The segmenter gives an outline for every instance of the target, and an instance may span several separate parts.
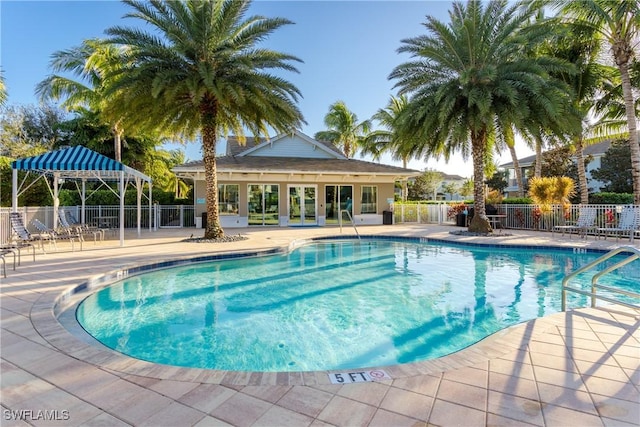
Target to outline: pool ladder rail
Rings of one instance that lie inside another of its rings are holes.
[[[625,306],[634,309],[640,309],[640,305],[635,305],[613,298],[603,296],[597,294],[597,289],[605,290],[615,293],[629,296],[640,299],[640,294],[612,287],[597,284],[600,277],[608,273],[618,269],[628,264],[637,259],[640,259],[640,250],[631,246],[622,246],[609,252],[575,271],[566,276],[562,282],[562,312],[566,311],[566,295],[567,291],[574,292],[591,297],[591,307],[595,309],[597,298],[608,302]],[[568,286],[568,282],[577,275],[590,269],[620,253],[631,253],[628,257],[613,265],[595,274],[591,280],[591,291],[573,288]]]
[[[362,240],[359,234],[354,221],[349,210],[345,209],[344,210],[340,210],[339,215],[340,232],[342,235],[342,213],[346,212],[351,222],[355,232],[358,238],[358,240]]]

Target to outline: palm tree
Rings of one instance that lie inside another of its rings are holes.
[[[304,118],[295,104],[301,93],[293,84],[268,70],[298,71],[290,61],[301,61],[297,57],[256,46],[276,29],[291,22],[285,19],[254,16],[244,19],[251,3],[247,0],[183,0],[167,2],[156,0],[148,1],[124,0],[134,11],[126,15],[145,22],[154,32],[147,33],[138,28],[114,27],[107,30],[111,42],[128,47],[129,57],[124,68],[116,73],[116,83],[111,89],[119,101],[117,105],[125,116],[125,123],[138,123],[144,128],[158,128],[167,134],[178,135],[191,140],[201,136],[206,179],[206,207],[208,220],[204,235],[207,240],[224,236],[218,213],[218,191],[216,169],[216,147],[218,138],[232,131],[244,142],[245,129],[256,135],[267,135],[269,126],[279,132],[285,132],[301,126]]]
[[[372,120],[376,120],[384,129],[370,132],[363,141],[361,148],[361,155],[371,155],[375,160],[379,160],[384,152],[390,152],[394,161],[401,160],[405,169],[409,160],[412,156],[411,150],[417,144],[413,139],[413,135],[406,135],[402,133],[402,128],[399,123],[398,120],[408,103],[408,99],[406,95],[402,95],[398,97],[392,95],[386,108],[380,109],[372,116]],[[406,200],[407,196],[407,180],[403,181],[403,199]]]
[[[571,141],[576,154],[576,162],[578,174],[578,189],[581,204],[588,204],[589,202],[584,151],[584,147],[598,140],[586,138],[589,127],[589,114],[594,112],[597,98],[606,81],[612,78],[612,68],[599,63],[600,51],[600,45],[597,34],[594,34],[592,30],[573,26],[553,43],[552,53],[556,56],[567,60],[575,65],[578,72],[559,76],[568,83],[573,90],[573,103],[574,109],[580,120],[581,125],[572,136]]]
[[[547,117],[559,116],[564,113],[566,95],[557,90],[548,91],[549,70],[571,69],[562,62],[548,57],[528,55],[535,45],[543,41],[547,31],[542,25],[528,24],[537,11],[531,2],[513,4],[504,0],[485,2],[471,0],[465,5],[455,2],[450,13],[451,22],[447,25],[430,16],[424,24],[430,34],[403,40],[398,52],[411,54],[414,60],[397,66],[390,75],[390,79],[398,79],[396,85],[402,93],[412,94],[404,122],[408,130],[420,137],[421,145],[415,148],[423,152],[447,155],[459,150],[466,157],[470,152],[473,160],[474,200],[475,215],[469,226],[469,231],[482,232],[492,231],[486,215],[484,193],[484,178],[485,162],[494,148],[497,136],[507,125],[518,129],[526,127],[534,109],[543,108]]]
[[[615,63],[618,68],[620,75],[629,135],[634,195],[634,204],[640,204],[640,146],[638,142],[637,121],[634,104],[634,97],[629,72],[629,67],[637,54],[638,38],[640,31],[640,3],[636,0],[600,0],[562,1],[558,0],[554,2],[570,20],[594,29],[599,32],[610,49]]]
[[[339,147],[347,158],[351,158],[363,143],[371,128],[371,124],[369,120],[358,122],[357,115],[349,110],[343,101],[337,101],[329,107],[329,111],[325,116],[324,123],[328,130],[317,132],[314,136],[315,139],[330,142]]]
[[[121,161],[122,139],[124,132],[119,116],[109,116],[106,111],[113,98],[107,95],[106,90],[109,83],[106,75],[114,70],[122,67],[124,58],[121,50],[103,40],[97,39],[86,40],[79,46],[66,50],[57,51],[52,56],[50,66],[54,72],[70,72],[80,80],[76,80],[60,75],[51,75],[37,85],[36,92],[42,100],[58,100],[65,97],[62,107],[70,111],[90,110],[99,115],[101,120],[109,124],[114,141],[115,160]]]

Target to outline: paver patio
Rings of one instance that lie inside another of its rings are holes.
[[[194,229],[143,231],[142,238],[129,233],[124,248],[115,239],[101,243],[85,242],[85,250],[72,252],[61,243],[59,252],[22,257],[22,265],[2,279],[0,306],[2,333],[0,340],[1,426],[30,425],[252,426],[401,426],[438,425],[640,426],[640,312],[616,307],[574,310],[527,322],[504,330],[462,351],[436,360],[385,368],[393,380],[345,385],[331,385],[326,372],[283,373],[244,373],[181,368],[142,362],[93,345],[64,328],[56,319],[52,310],[61,293],[93,276],[136,265],[218,252],[286,246],[295,239],[340,234],[338,227],[294,229],[286,228],[227,230],[228,234],[242,233],[250,238],[242,242],[210,244],[182,242]],[[617,245],[613,240],[573,239],[550,233],[511,231],[491,238],[454,236],[448,233],[453,227],[428,225],[359,227],[360,234],[395,235],[505,244],[560,245],[609,249]]]

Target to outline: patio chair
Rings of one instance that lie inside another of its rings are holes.
[[[602,227],[597,229],[598,233],[598,236],[602,236],[606,239],[608,234],[615,233],[616,237],[616,241],[618,241],[621,235],[629,233],[630,240],[633,240],[634,234],[640,232],[640,208],[632,206],[624,206],[621,212],[619,221],[617,227]]]
[[[32,248],[34,260],[35,261],[35,243],[39,244],[42,251],[45,253],[43,241],[43,237],[38,235],[33,235],[29,232],[24,224],[22,216],[19,212],[10,212],[10,221],[13,232],[12,242],[2,247],[4,248],[11,249],[18,249],[19,252],[23,248]]]
[[[82,250],[82,246],[83,240],[82,235],[76,232],[70,231],[58,232],[48,227],[37,219],[33,219],[32,222],[33,226],[38,230],[43,239],[46,239],[53,243],[53,245],[57,251],[57,240],[67,240],[71,241],[72,251],[75,250],[75,240],[78,240],[80,244],[80,250]]]
[[[580,236],[586,238],[588,230],[595,230],[596,226],[595,224],[597,215],[597,211],[595,207],[580,207],[578,219],[575,224],[562,225],[554,226],[552,230],[562,230],[562,235],[564,236],[565,231],[570,231],[569,232],[574,230],[578,232]],[[571,232],[570,235],[571,238]]]
[[[7,276],[5,255],[9,255],[9,254],[13,255],[13,269],[15,272],[16,268],[16,251],[9,249],[0,249],[0,257],[2,261],[3,272],[3,276],[6,278]]]
[[[97,244],[97,239],[99,235],[102,242],[104,239],[104,230],[96,228],[92,228],[84,224],[78,223],[72,215],[63,209],[59,209],[58,214],[60,222],[60,226],[67,232],[71,232],[75,229],[75,232],[84,236],[87,235],[92,235],[94,240],[94,244]],[[74,221],[70,221],[72,217]]]

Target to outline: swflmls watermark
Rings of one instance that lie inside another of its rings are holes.
[[[70,419],[70,414],[68,410],[39,410],[23,409],[17,410],[3,409],[3,418],[6,420],[11,420],[15,421],[19,420],[28,422],[29,421],[66,421]]]

